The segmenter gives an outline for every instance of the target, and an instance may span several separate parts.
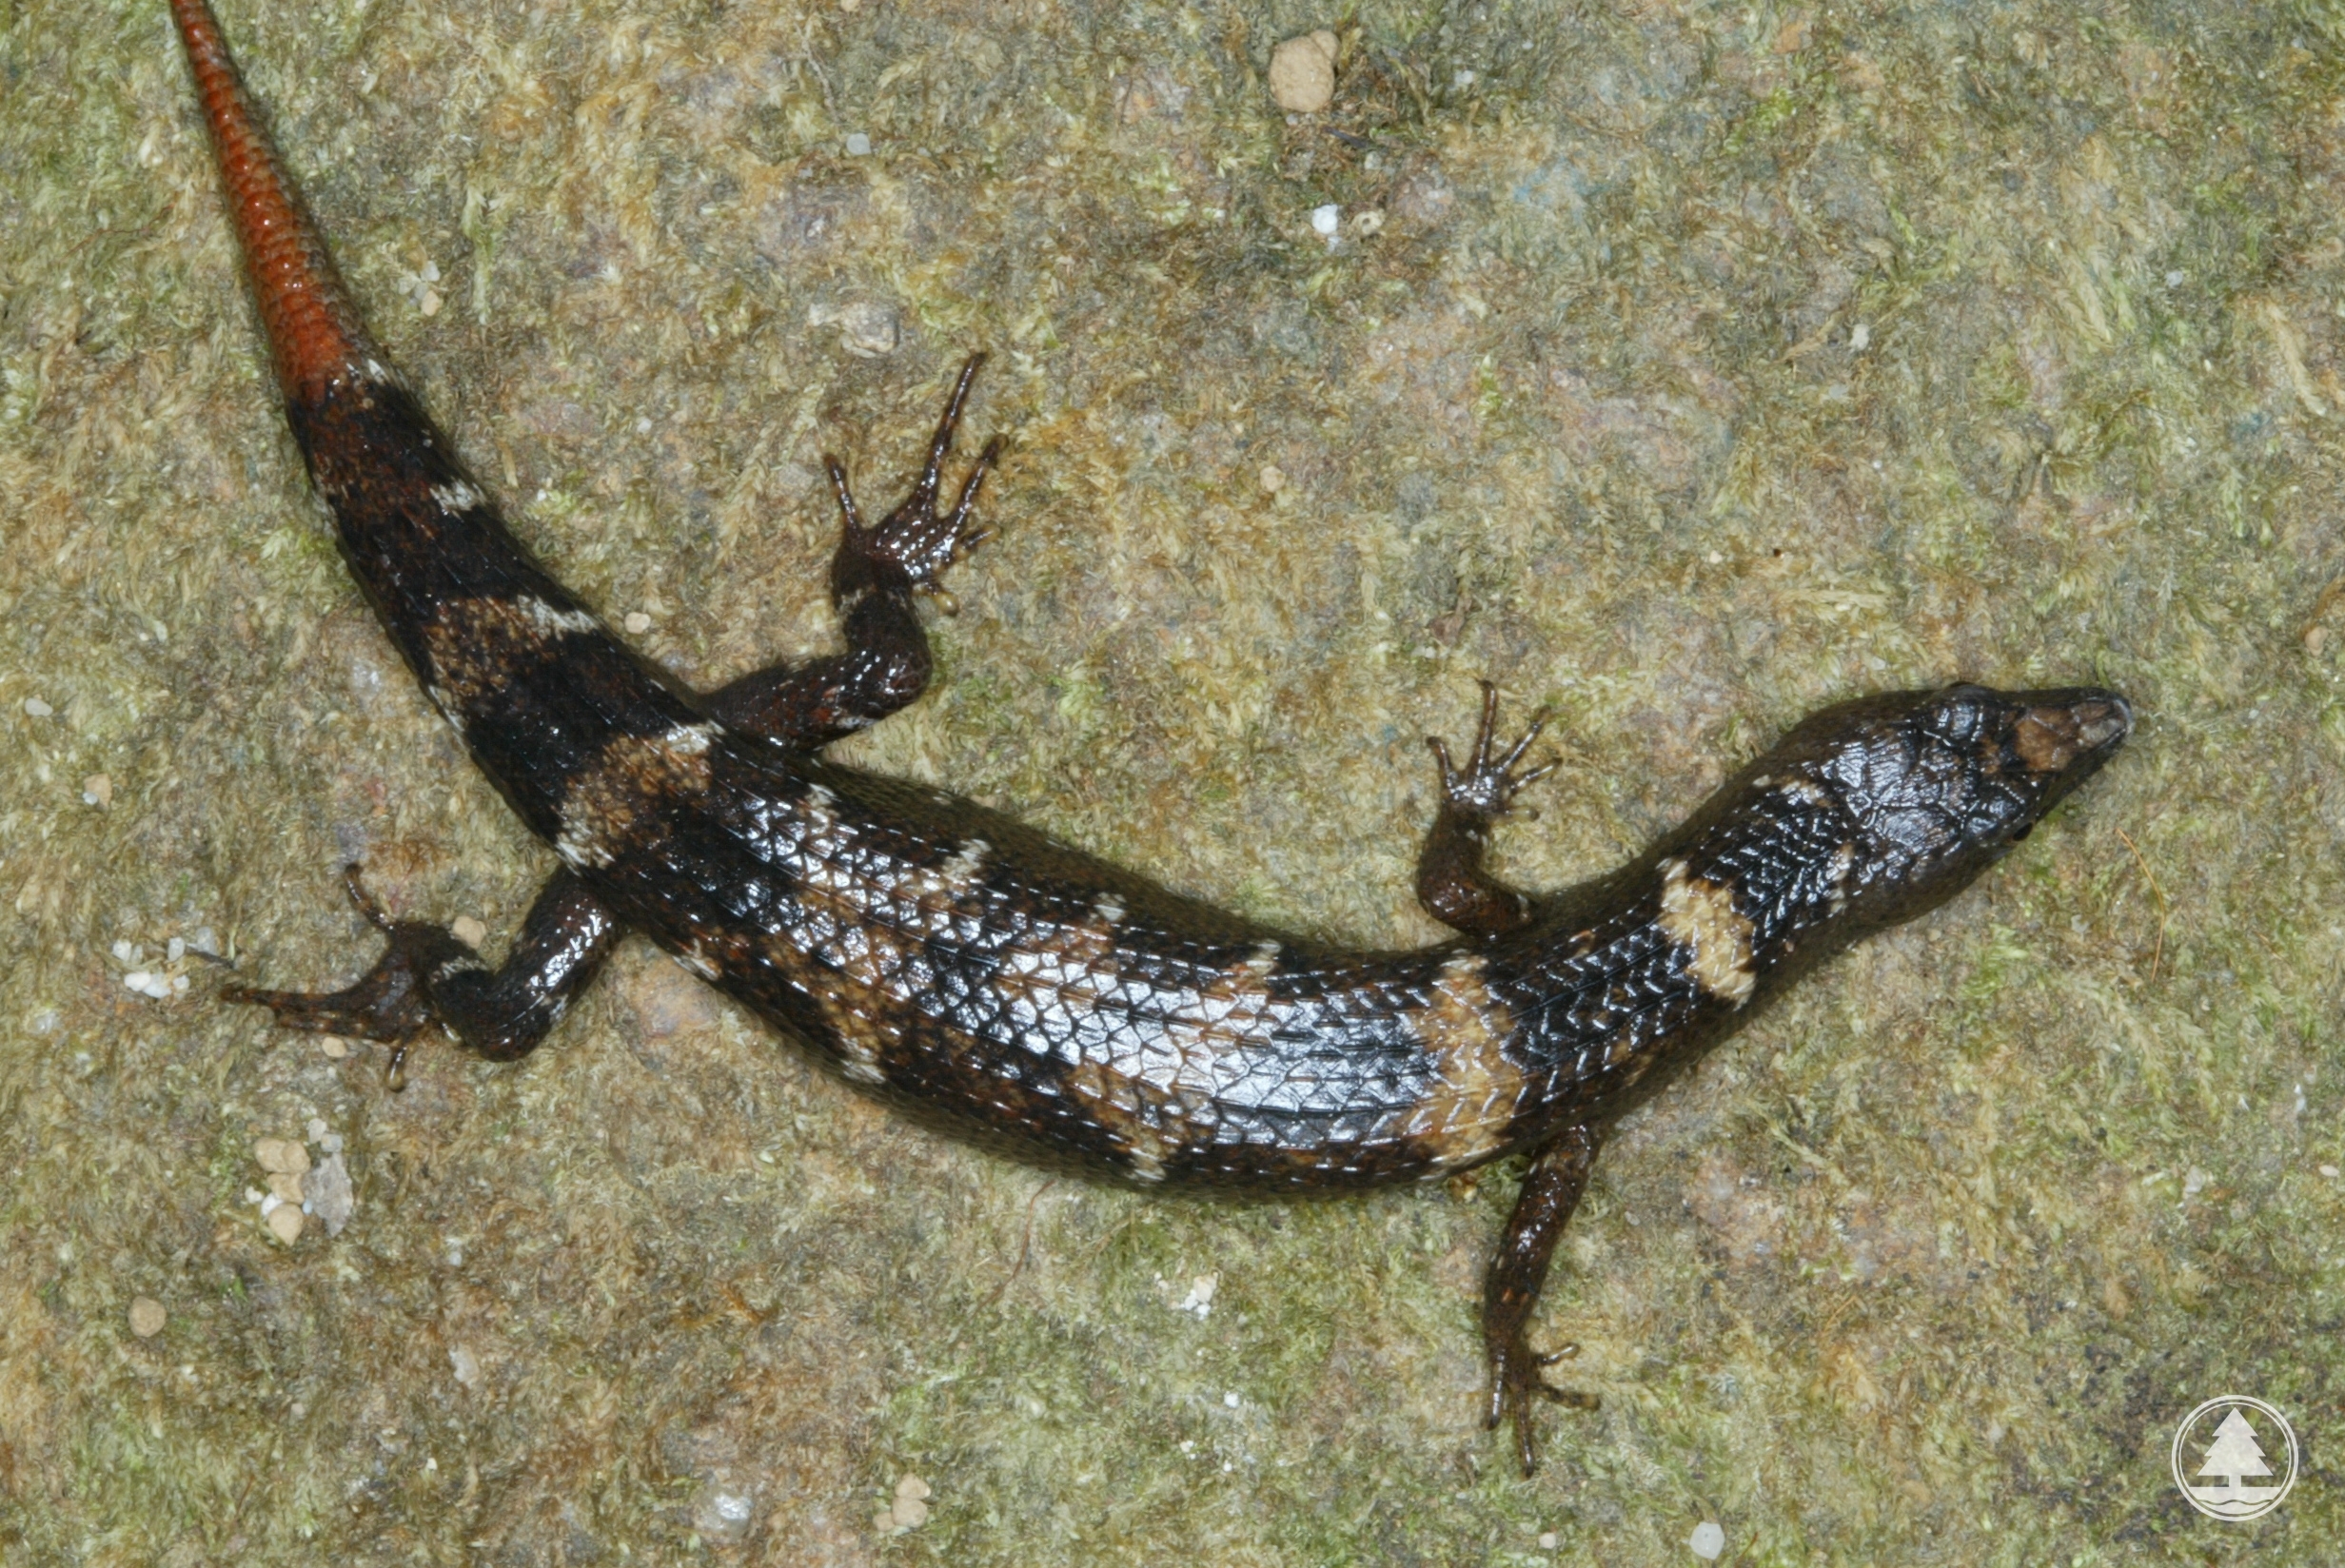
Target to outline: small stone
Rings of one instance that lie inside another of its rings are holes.
[[[877,358],[893,352],[900,343],[900,326],[897,313],[887,305],[868,301],[842,305],[817,304],[808,308],[809,326],[839,326],[842,346],[851,354],[861,358]]]
[[[849,156],[859,157],[870,155],[872,145],[868,134],[861,132],[854,132],[845,137],[845,150]]]
[[[754,1519],[754,1499],[744,1492],[711,1481],[702,1491],[692,1508],[692,1527],[705,1539],[721,1544],[735,1543],[747,1539]]]
[[[1281,42],[1273,50],[1268,82],[1273,101],[1283,109],[1294,113],[1315,113],[1329,108],[1333,95],[1338,41],[1333,31],[1325,29]]]
[[[2332,1164],[2323,1164],[2317,1166],[2319,1175],[2326,1179],[2335,1180],[2340,1176],[2340,1167]]]
[[[133,1334],[142,1339],[153,1338],[166,1325],[168,1314],[162,1303],[150,1297],[141,1296],[133,1299],[128,1310],[128,1324]]]
[[[1537,1539],[1537,1544],[1541,1550],[1553,1551],[1560,1543],[1559,1535],[1551,1530],[1541,1534]]]
[[[1262,467],[1258,477],[1260,486],[1264,493],[1273,495],[1284,489],[1288,482],[1288,478],[1278,466],[1272,464]]]
[[[464,915],[457,918],[451,925],[451,933],[463,945],[477,951],[486,939],[487,930],[483,923],[471,915]]]
[[[929,1484],[916,1475],[906,1474],[897,1482],[889,1514],[893,1530],[902,1532],[916,1528],[925,1523],[929,1515],[928,1499],[933,1494]]]
[[[346,1058],[349,1052],[348,1044],[340,1037],[328,1035],[321,1038],[320,1049],[326,1057],[333,1060],[341,1060]]]
[[[52,716],[54,711],[50,704],[38,697],[26,697],[23,702],[23,710],[28,715],[38,718]]]
[[[267,1178],[267,1191],[277,1197],[281,1203],[298,1205],[303,1202],[304,1175],[289,1171],[270,1172]]]
[[[1862,353],[1869,347],[1871,340],[1869,324],[1864,323],[1858,323],[1852,328],[1849,341],[1852,351]]]
[[[353,1191],[342,1155],[334,1151],[302,1179],[302,1200],[308,1212],[325,1225],[328,1235],[340,1235],[354,1210]]]
[[[267,1228],[282,1244],[289,1245],[298,1241],[305,1225],[305,1217],[297,1204],[282,1204],[268,1211],[265,1223]]]
[[[113,786],[109,776],[103,773],[96,773],[88,776],[83,783],[82,797],[85,803],[103,809],[109,807],[113,796]]]
[[[627,613],[623,623],[626,631],[632,635],[642,635],[650,630],[652,623],[650,616],[640,610]]]
[[[1724,1552],[1725,1539],[1723,1528],[1716,1521],[1705,1520],[1696,1526],[1687,1541],[1688,1548],[1698,1557],[1706,1561],[1715,1561]]]
[[[451,1346],[447,1352],[453,1374],[459,1383],[468,1389],[476,1387],[480,1382],[482,1370],[476,1356],[468,1347],[460,1344]]]
[[[1341,221],[1341,206],[1334,204],[1327,204],[1313,209],[1310,215],[1310,221],[1313,231],[1323,237],[1332,239],[1337,235]]]
[[[265,1138],[257,1142],[254,1147],[255,1158],[265,1171],[275,1173],[289,1173],[297,1176],[306,1172],[311,1163],[306,1149],[300,1142],[277,1138]]]

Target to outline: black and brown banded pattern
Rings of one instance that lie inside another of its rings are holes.
[[[760,672],[713,694],[683,692],[620,640],[531,559],[365,337],[247,104],[205,0],[172,0],[215,139],[291,423],[354,577],[429,696],[517,813],[562,859],[499,969],[489,970],[442,927],[389,919],[351,887],[388,940],[384,956],[347,990],[325,994],[229,990],[292,1025],[393,1043],[395,1072],[411,1041],[437,1028],[491,1057],[529,1052],[626,931],[636,931],[810,1047],[849,1082],[987,1144],[1143,1185],[1313,1194],[1444,1175],[1519,1151],[1533,1159],[1484,1296],[1493,1422],[1512,1417],[1525,1466],[1534,1461],[1528,1401],[1549,1389],[1526,1334],[1549,1259],[1610,1121],[1694,1060],[1795,974],[1860,934],[1918,913],[1967,886],[2124,741],[2131,712],[2114,693],[2083,689],[2003,694],[1970,685],[1870,697],[1813,715],[1631,866],[1562,895],[1533,896],[1497,883],[1482,865],[1488,831],[1542,768],[1519,766],[1537,730],[1500,755],[1488,689],[1475,747],[1462,767],[1437,743],[1444,796],[1419,862],[1419,897],[1458,936],[1420,951],[1355,952],[1256,926],[1158,888],[970,803],[828,764],[819,748],[916,698],[931,668],[916,603],[981,536],[969,518],[996,441],[949,499],[941,474],[978,362],[964,366],[910,498],[877,523],[865,523],[837,461],[828,462],[845,519],[830,579],[847,647],[837,656]]]

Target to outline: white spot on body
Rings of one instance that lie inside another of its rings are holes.
[[[465,721],[452,694],[443,687],[435,683],[426,685],[426,694],[443,716],[460,737],[465,735]]]
[[[946,887],[956,891],[966,889],[976,881],[991,848],[987,841],[978,837],[973,837],[960,846],[940,869],[940,876]]]
[[[1820,809],[1833,806],[1833,798],[1824,789],[1808,779],[1794,776],[1773,781],[1780,794]]]
[[[1673,857],[1663,862],[1660,924],[1672,940],[1690,950],[1686,967],[1698,986],[1738,1008],[1747,1003],[1756,990],[1752,922],[1735,908],[1730,887],[1688,873],[1684,860]]]
[[[470,511],[482,505],[485,499],[479,490],[464,480],[460,480],[448,484],[431,487],[430,495],[443,512],[454,515]]]
[[[1280,945],[1275,941],[1266,940],[1256,945],[1243,963],[1242,967],[1258,976],[1267,976],[1274,967],[1282,951]]]
[[[516,601],[516,608],[533,626],[549,637],[564,635],[591,633],[601,630],[600,621],[590,613],[581,610],[566,610],[535,597],[525,597]]]
[[[1094,902],[1093,909],[1102,923],[1110,928],[1120,925],[1128,911],[1121,899],[1113,892],[1101,893]]]
[[[1842,912],[1847,901],[1846,884],[1853,871],[1856,857],[1853,845],[1844,841],[1835,849],[1828,862],[1831,887],[1829,904],[1831,913],[1836,916]]]

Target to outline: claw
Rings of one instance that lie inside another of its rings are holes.
[[[365,889],[362,866],[354,862],[344,867],[345,888],[363,916],[388,938],[388,946],[374,966],[352,986],[334,992],[280,991],[233,983],[220,988],[222,999],[269,1008],[281,1027],[380,1042],[393,1047],[387,1072],[392,1088],[404,1087],[404,1066],[413,1040],[439,1020],[424,990],[425,976],[470,957],[472,952],[441,927],[392,920]]]
[[[1522,1345],[1499,1357],[1492,1368],[1491,1399],[1485,1424],[1493,1430],[1504,1421],[1510,1421],[1514,1427],[1518,1456],[1527,1477],[1536,1472],[1539,1460],[1536,1431],[1531,1413],[1531,1396],[1573,1409],[1591,1411],[1601,1408],[1600,1397],[1584,1391],[1563,1388],[1547,1382],[1541,1369],[1578,1354],[1578,1344],[1568,1344],[1555,1352],[1537,1356]]]
[[[922,469],[906,500],[876,525],[866,525],[852,498],[842,464],[827,454],[823,460],[845,519],[848,538],[857,553],[895,573],[913,591],[941,594],[939,578],[943,571],[993,534],[992,528],[972,528],[968,522],[985,479],[997,462],[1006,443],[999,435],[989,440],[967,474],[950,509],[940,513],[936,505],[943,471],[973,380],[986,357],[977,353],[965,362],[944,413],[933,436]]]
[[[1440,768],[1445,795],[1452,806],[1488,820],[1506,813],[1517,793],[1553,773],[1561,760],[1555,757],[1527,771],[1517,771],[1519,763],[1544,732],[1550,714],[1546,706],[1536,711],[1526,729],[1502,756],[1493,756],[1499,694],[1492,681],[1480,680],[1483,695],[1482,709],[1474,744],[1465,770],[1455,767],[1445,742],[1434,736],[1427,736]]]

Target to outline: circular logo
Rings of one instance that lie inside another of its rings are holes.
[[[2241,1521],[2257,1518],[2276,1508],[2294,1485],[2299,1464],[2296,1437],[2279,1411],[2265,1401],[2246,1396],[2223,1394],[2195,1408],[2177,1429],[2170,1455],[2176,1485],[2193,1507],[2214,1519]]]

